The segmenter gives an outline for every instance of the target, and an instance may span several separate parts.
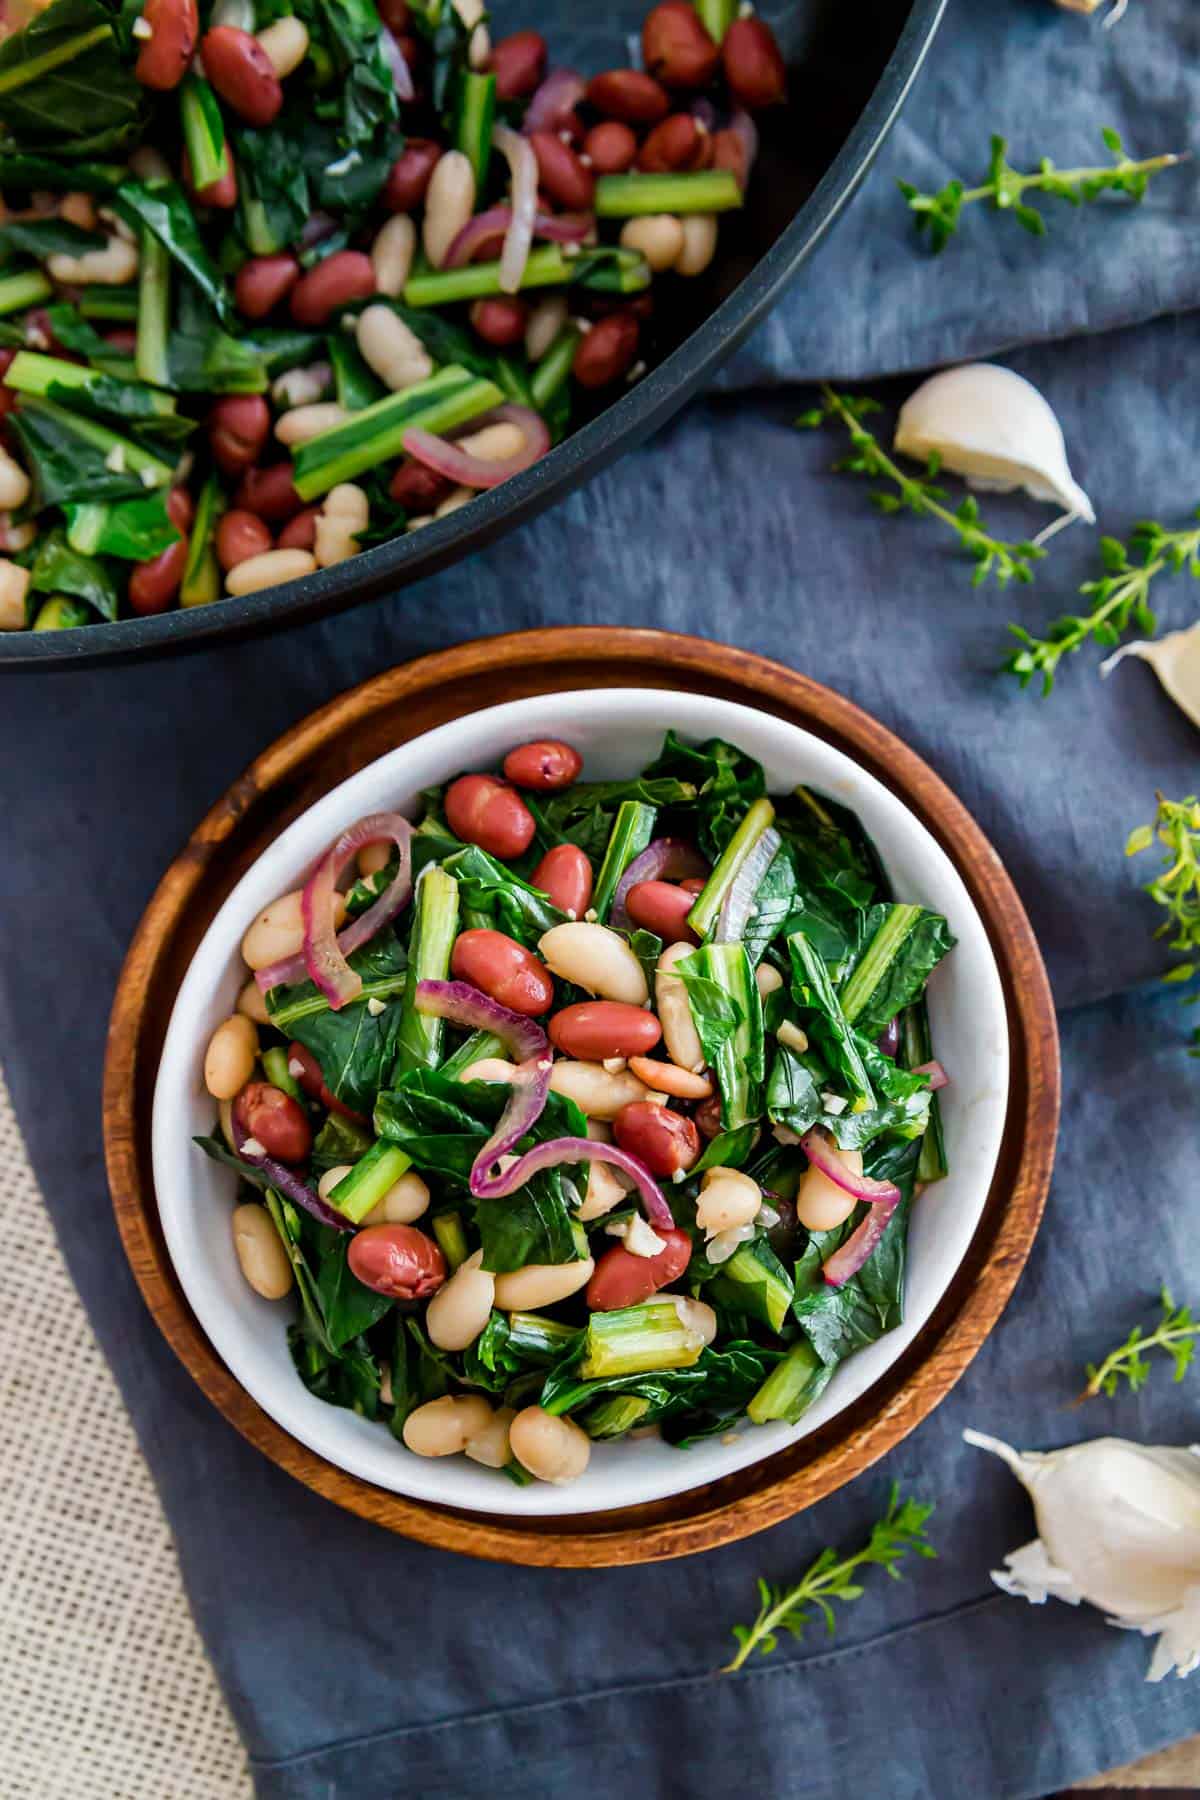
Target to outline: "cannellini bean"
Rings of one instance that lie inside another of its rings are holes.
[[[779,1027],[776,1034],[779,1042],[790,1048],[799,1054],[805,1053],[809,1047],[809,1041],[806,1033],[792,1021],[786,1019]]]
[[[492,1309],[495,1292],[495,1277],[482,1267],[482,1249],[465,1260],[428,1303],[425,1326],[431,1341],[439,1348],[451,1351],[463,1351],[481,1334]]]
[[[625,940],[603,925],[579,921],[555,926],[540,938],[539,951],[552,972],[600,997],[640,1006],[648,1001],[648,986],[640,963]]]
[[[493,1413],[487,1425],[470,1437],[464,1446],[466,1456],[488,1468],[503,1469],[512,1460],[508,1433],[516,1410],[510,1407],[500,1407]]]
[[[516,1073],[516,1065],[502,1058],[491,1057],[480,1059],[469,1065],[458,1077],[459,1081],[511,1082]]]
[[[633,218],[627,221],[620,232],[619,242],[623,247],[639,251],[653,272],[661,273],[672,268],[685,250],[685,229],[679,218],[668,213]]]
[[[328,493],[316,518],[314,548],[318,567],[328,567],[358,553],[357,535],[366,529],[369,519],[369,502],[365,491],[355,484],[344,483],[336,486]]]
[[[532,363],[538,362],[547,352],[567,321],[568,308],[565,296],[555,295],[537,303],[531,310],[526,327],[524,343],[527,356]]]
[[[514,1457],[526,1470],[537,1478],[555,1484],[562,1484],[577,1478],[586,1469],[590,1456],[590,1441],[585,1432],[569,1418],[553,1415],[536,1405],[523,1408],[512,1421],[509,1430],[510,1444]]]
[[[35,541],[37,534],[37,527],[34,521],[30,520],[14,525],[10,512],[0,511],[0,547],[7,551],[15,553],[29,548]]]
[[[97,217],[96,207],[91,194],[84,192],[69,192],[63,195],[58,205],[58,214],[64,221],[77,226],[81,229],[90,231],[95,229]]]
[[[419,1174],[410,1170],[400,1176],[362,1221],[364,1225],[387,1223],[410,1223],[424,1215],[430,1205],[430,1190]]]
[[[68,285],[124,285],[132,281],[138,270],[138,253],[136,245],[131,243],[114,228],[114,234],[108,238],[104,248],[85,252],[77,258],[60,252],[47,257],[46,268],[56,282]]]
[[[671,1060],[679,1066],[696,1074],[703,1070],[705,1061],[683,980],[672,972],[676,964],[692,954],[692,947],[682,942],[667,947],[660,957],[656,968],[655,985],[656,1007],[662,1028],[664,1041]]]
[[[332,377],[331,365],[325,361],[287,370],[274,381],[271,388],[271,396],[276,405],[294,410],[310,406],[319,401],[329,388]]]
[[[375,275],[376,289],[380,293],[396,299],[401,295],[409,277],[416,247],[416,229],[412,218],[407,213],[396,213],[386,222],[373,241],[369,255]]]
[[[30,579],[30,571],[6,559],[0,559],[0,630],[23,630],[26,625],[26,594]]]
[[[393,856],[393,847],[389,842],[382,840],[364,845],[357,855],[357,865],[361,876],[369,878],[385,869]]]
[[[236,1206],[231,1217],[235,1251],[241,1271],[254,1291],[267,1300],[283,1299],[293,1286],[293,1273],[287,1254],[266,1208],[257,1202]]]
[[[712,1344],[716,1337],[718,1322],[714,1309],[703,1301],[686,1296],[674,1294],[658,1294],[654,1300],[673,1303],[681,1324],[698,1335],[706,1345]]]
[[[31,485],[29,476],[6,450],[0,447],[0,510],[11,511],[24,505],[29,496]]]
[[[304,60],[309,48],[309,33],[302,20],[292,14],[278,19],[256,34],[258,44],[266,54],[278,78],[282,80],[296,70]]]
[[[519,1270],[495,1275],[495,1305],[505,1311],[529,1311],[552,1305],[566,1298],[586,1285],[594,1269],[594,1260],[589,1258],[559,1265],[527,1265]]]
[[[265,1025],[271,1023],[264,996],[253,978],[243,988],[238,997],[236,1010],[259,1025]]]
[[[583,1061],[561,1060],[553,1064],[550,1080],[551,1090],[573,1100],[589,1118],[612,1120],[627,1105],[650,1097],[647,1088],[630,1072],[610,1073],[601,1064]]]
[[[243,959],[251,970],[258,970],[298,953],[303,948],[304,930],[302,911],[302,890],[297,889],[284,895],[267,906],[257,917],[244,935],[241,947]],[[345,898],[336,892],[333,901],[334,924],[340,927],[345,915]]]
[[[760,964],[756,970],[756,983],[761,998],[765,1000],[772,993],[777,991],[784,985],[782,975],[773,965],[764,962]]]
[[[170,166],[163,154],[149,145],[143,145],[134,151],[129,158],[129,168],[139,181],[145,182],[161,179],[168,179],[172,176]]]
[[[683,234],[683,247],[673,266],[676,273],[685,276],[696,276],[703,272],[712,261],[716,251],[718,236],[718,220],[715,214],[696,213],[688,215],[680,221]]]
[[[486,26],[483,22],[485,11],[485,0],[452,0],[453,9],[466,29],[471,33],[468,45],[468,64],[472,70],[478,72],[486,68],[491,54],[491,40]]]
[[[459,487],[454,490],[437,508],[432,517],[438,519],[448,516],[473,500],[477,497],[476,490],[468,487]]]
[[[857,1203],[855,1197],[833,1181],[820,1169],[810,1165],[799,1182],[796,1197],[796,1212],[799,1222],[811,1231],[829,1230],[844,1222],[853,1211]],[[837,1150],[836,1155],[849,1172],[860,1176],[864,1167],[861,1152],[854,1150]]]
[[[483,1397],[459,1394],[443,1396],[416,1408],[404,1422],[402,1436],[407,1449],[421,1456],[436,1457],[461,1453],[471,1439],[489,1427],[492,1415],[488,1402]]]
[[[648,1057],[636,1056],[629,1059],[629,1066],[632,1072],[649,1087],[656,1091],[674,1097],[693,1100],[706,1099],[714,1093],[712,1082],[705,1076],[680,1067],[674,1063],[667,1063]]]
[[[217,1100],[232,1100],[253,1076],[258,1052],[258,1035],[256,1026],[245,1014],[238,1012],[223,1021],[210,1038],[204,1062],[204,1079],[208,1092]]]
[[[274,436],[288,447],[298,446],[344,422],[352,415],[337,402],[319,402],[295,406],[282,414],[274,426]]]
[[[459,150],[450,150],[441,156],[434,169],[426,191],[422,238],[425,254],[434,268],[440,268],[452,242],[474,213],[476,190],[475,176],[469,158]]]
[[[344,1177],[352,1172],[352,1165],[346,1164],[332,1166],[322,1174],[318,1182],[318,1194],[321,1199],[328,1201],[333,1191]]]
[[[410,327],[389,306],[377,304],[366,307],[357,320],[356,341],[363,358],[391,391],[401,391],[428,378],[434,369],[432,359]]]
[[[589,1165],[586,1195],[578,1214],[580,1221],[586,1222],[605,1215],[624,1202],[629,1192],[629,1183],[627,1178],[611,1164],[594,1162]],[[589,1137],[592,1129],[589,1122]]]
[[[486,461],[504,461],[521,451],[525,443],[525,432],[515,423],[502,422],[486,426],[475,433],[456,441],[456,447],[468,454]]]
[[[227,572],[225,584],[227,593],[236,596],[260,590],[313,573],[318,565],[315,557],[311,552],[298,549],[276,549],[248,559]]]
[[[758,1184],[740,1171],[724,1167],[714,1167],[704,1174],[696,1210],[696,1222],[709,1236],[751,1223],[761,1209],[762,1195]]]

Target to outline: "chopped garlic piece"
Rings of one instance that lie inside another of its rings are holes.
[[[631,1254],[645,1258],[654,1257],[666,1248],[666,1242],[658,1236],[639,1213],[626,1220],[611,1221],[605,1228],[606,1234],[620,1239]]]
[[[386,1003],[382,1000],[375,996],[370,996],[367,1001],[367,1011],[373,1017],[379,1017],[386,1009]]]

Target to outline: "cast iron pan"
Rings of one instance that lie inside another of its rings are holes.
[[[284,623],[298,623],[387,594],[482,548],[564,495],[649,435],[696,392],[767,311],[853,194],[896,117],[940,22],[947,0],[799,0],[765,7],[792,61],[788,105],[761,119],[762,147],[744,212],[722,228],[721,246],[710,274],[691,283],[677,282],[671,306],[659,308],[649,374],[530,469],[457,514],[338,565],[264,592],[196,608],[60,632],[0,634],[0,670],[76,667],[245,636]],[[589,11],[556,33],[552,19],[544,27],[558,61],[564,37],[579,67],[590,70],[629,64],[628,40],[639,26],[649,0],[620,0],[618,5]],[[499,0],[490,8],[496,36],[530,22],[530,0]]]

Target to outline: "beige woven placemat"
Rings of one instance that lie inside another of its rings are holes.
[[[252,1793],[244,1756],[185,1601],[168,1528],[116,1388],[61,1258],[0,1076],[0,1192],[5,1196],[6,1252],[0,1263],[0,1711],[0,1795],[5,1800],[243,1800]],[[1200,1787],[1199,1739],[1090,1786]],[[47,1383],[43,1347],[50,1340],[71,1382]]]

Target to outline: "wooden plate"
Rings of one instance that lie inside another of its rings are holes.
[[[118,1226],[136,1278],[161,1330],[206,1394],[248,1439],[304,1484],[348,1509],[404,1535],[467,1554],[526,1564],[596,1566],[667,1558],[719,1546],[784,1520],[852,1479],[891,1449],[939,1403],[969,1364],[1004,1309],[1036,1234],[1050,1180],[1060,1096],[1057,1032],[1048,981],[1029,922],[1001,862],[967,811],[928,766],[881,725],[832,691],[774,662],[720,644],[651,630],[582,627],[513,634],[469,643],[401,666],[359,686],[303,721],[262,754],[202,821],[164,877],[139,926],[120,979],[111,1019],[104,1082],[104,1129],[107,1164]],[[220,1361],[188,1307],[163,1242],[151,1178],[150,1109],[163,1037],[178,986],[206,928],[235,883],[281,829],[339,782],[394,746],[478,708],[534,694],[600,686],[650,686],[704,692],[758,707],[800,725],[844,751],[895,792],[934,834],[954,862],[988,931],[1006,995],[1012,1070],[1006,1130],[986,1206],[967,1257],[928,1324],[886,1376],[821,1430],[781,1453],[700,1489],[618,1512],[525,1520],[444,1509],[397,1495],[341,1471],[291,1437],[256,1405]]]

